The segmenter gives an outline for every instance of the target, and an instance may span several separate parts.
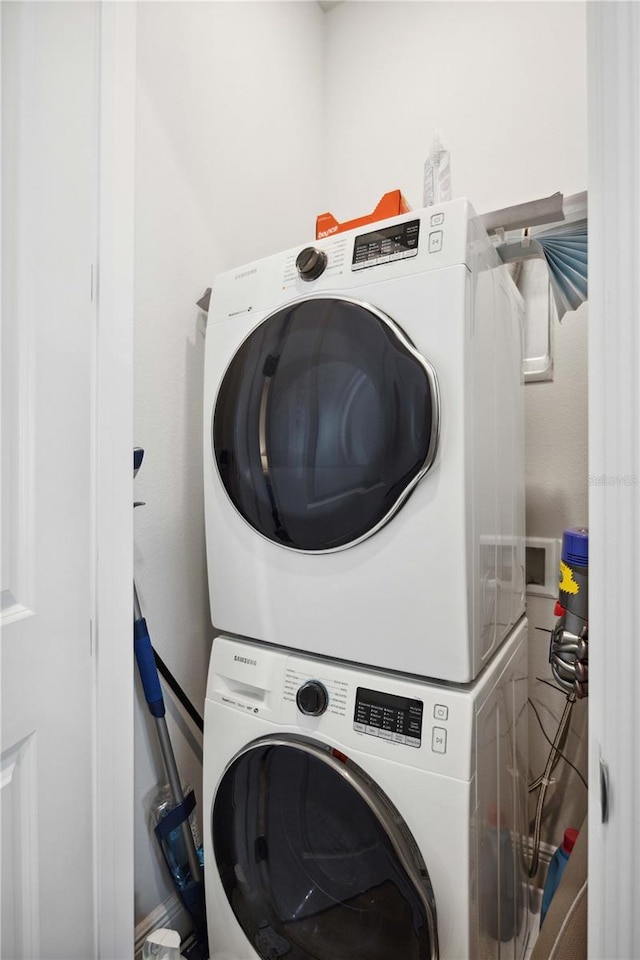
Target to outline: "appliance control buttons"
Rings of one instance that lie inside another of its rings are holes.
[[[312,680],[303,684],[298,690],[296,696],[296,701],[298,708],[303,714],[311,716],[320,716],[326,711],[329,700],[326,688],[320,681]]]
[[[444,213],[438,213],[432,215],[430,219],[430,224],[433,228],[433,226],[440,226],[444,221],[444,217],[445,217]]]
[[[429,254],[442,251],[443,239],[443,232],[439,230],[429,234],[428,247]]]
[[[306,247],[298,255],[296,259],[296,266],[299,276],[306,281],[311,281],[317,279],[324,271],[327,265],[327,256],[325,252],[313,247]]]
[[[432,731],[432,751],[438,753],[445,754],[447,747],[447,730],[440,727],[434,727]]]
[[[444,705],[440,704],[434,705],[433,715],[435,719],[442,721],[448,720],[448,707]]]

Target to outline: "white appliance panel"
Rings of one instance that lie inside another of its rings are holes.
[[[252,948],[231,909],[216,867],[211,819],[220,785],[235,756],[259,739],[275,734],[297,736],[332,747],[358,765],[386,794],[414,838],[429,875],[435,899],[441,960],[473,960],[480,956],[522,958],[527,941],[526,878],[522,872],[522,837],[527,833],[526,810],[527,735],[526,730],[526,623],[524,619],[477,681],[465,690],[446,684],[428,684],[415,678],[349,667],[319,658],[304,658],[264,645],[216,638],[209,675],[205,715],[204,793],[206,885],[212,959],[255,960],[261,955]],[[418,701],[422,704],[422,743],[417,749],[354,729],[357,691],[364,689]],[[500,908],[501,930],[496,929],[497,903],[487,901],[486,890],[498,890],[494,820],[509,844],[510,866],[517,878],[507,903]],[[322,680],[329,693],[329,707],[321,717],[304,716],[295,705],[295,692],[306,679]],[[433,730],[447,732],[445,753],[433,740]]]
[[[472,679],[493,654],[524,609],[524,474],[523,407],[520,366],[522,344],[521,307],[517,293],[486,237],[476,234],[470,206],[464,200],[436,209],[407,214],[388,223],[420,220],[421,243],[412,257],[351,271],[355,244],[366,228],[317,242],[329,255],[327,271],[311,284],[298,278],[294,268],[296,249],[221,276],[214,285],[206,346],[204,414],[205,515],[212,621],[219,630],[303,651],[463,683]],[[238,512],[224,489],[212,451],[212,422],[219,386],[238,348],[269,313],[294,299],[345,295],[389,315],[436,370],[440,394],[440,438],[435,462],[396,515],[372,536],[348,548],[326,554],[295,552],[258,534]],[[438,252],[429,252],[428,238],[436,227],[444,237]]]

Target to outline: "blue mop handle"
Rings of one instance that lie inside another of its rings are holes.
[[[151,642],[145,618],[141,617],[134,621],[134,650],[147,704],[152,715],[157,718],[164,717],[165,713],[165,706]]]

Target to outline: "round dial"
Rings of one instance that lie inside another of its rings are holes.
[[[327,690],[321,682],[315,680],[307,682],[300,687],[296,695],[296,702],[299,709],[303,714],[313,716],[320,716],[326,711],[329,701]]]
[[[327,263],[327,255],[322,251],[313,247],[306,247],[298,255],[296,261],[296,267],[301,278],[307,281],[311,281],[319,277],[325,270]]]

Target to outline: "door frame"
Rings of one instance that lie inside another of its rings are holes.
[[[637,265],[640,259],[640,65],[636,54],[640,44],[640,8],[634,3],[587,3],[589,222],[589,454],[590,612],[589,755],[589,957],[638,957],[640,949],[640,918],[637,907],[640,890],[640,836],[636,828],[639,798],[640,703],[637,693],[640,671],[637,634],[640,617],[640,489],[640,440],[638,432],[640,345],[640,286],[637,280]],[[608,796],[608,817],[602,811],[605,791]]]
[[[92,497],[94,613],[93,630],[95,677],[94,738],[94,896],[96,956],[108,960],[133,956],[134,943],[133,730],[133,646],[132,642],[133,524],[132,485],[133,413],[134,218],[136,66],[136,4],[101,2],[98,60],[98,146],[97,293],[93,368]]]

